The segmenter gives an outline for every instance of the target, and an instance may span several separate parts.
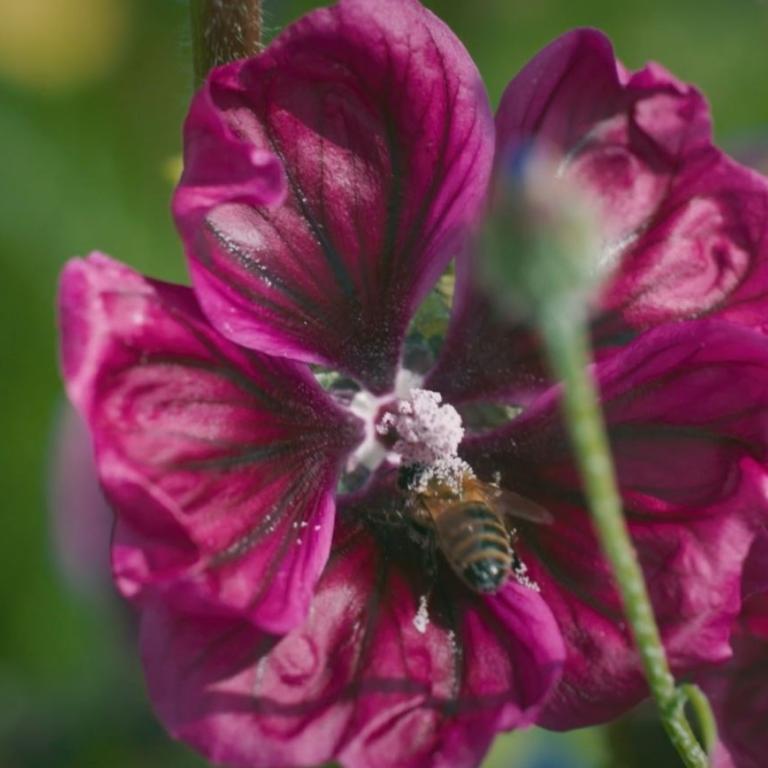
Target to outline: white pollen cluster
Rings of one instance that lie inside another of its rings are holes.
[[[429,624],[428,603],[427,596],[423,595],[420,598],[417,612],[413,618],[413,625],[420,634],[425,634]]]
[[[401,456],[402,462],[407,465],[430,465],[456,458],[458,447],[464,435],[461,417],[454,407],[448,404],[442,404],[442,396],[437,392],[421,389],[411,389],[408,398],[402,399],[398,402],[396,413],[387,413],[376,427],[380,434],[386,434],[393,429],[399,438],[394,446],[394,451]]]
[[[540,586],[528,576],[528,567],[519,558],[515,558],[515,561],[512,570],[513,575],[516,581],[522,586],[530,589],[536,592],[540,592]]]
[[[464,480],[468,475],[473,478],[474,474],[469,464],[455,456],[438,460],[428,465],[423,465],[410,486],[410,490],[418,494],[427,494],[431,488],[441,486],[456,494],[461,494]]]

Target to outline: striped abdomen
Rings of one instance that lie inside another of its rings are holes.
[[[445,505],[433,518],[437,539],[442,552],[457,574],[472,590],[483,593],[495,593],[506,581],[512,566],[512,554],[508,533],[501,518],[487,504],[473,501]]]

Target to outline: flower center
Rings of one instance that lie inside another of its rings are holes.
[[[465,478],[474,474],[468,464],[458,457],[458,448],[464,435],[464,430],[460,414],[451,404],[442,404],[442,396],[434,391],[417,388],[412,390],[407,398],[398,401],[394,410],[387,411],[377,424],[377,433],[395,440],[392,450],[394,456],[392,460],[403,468],[414,470],[400,476],[409,478],[409,489],[417,493],[426,493],[433,483],[457,493],[461,492]]]
[[[401,462],[407,465],[415,464],[430,465],[440,461],[456,457],[458,447],[464,435],[461,416],[451,404],[442,404],[442,397],[438,392],[416,388],[411,390],[407,398],[398,400],[395,411],[387,411],[379,421],[376,427],[378,433],[384,437],[393,433],[398,437],[392,449],[400,458]]]
[[[500,487],[500,476],[489,483],[478,479],[470,465],[457,454],[465,433],[461,414],[450,404],[443,402],[441,393],[419,387],[419,379],[411,374],[410,378],[398,376],[399,396],[377,398],[359,391],[348,407],[365,421],[367,436],[354,455],[340,484],[340,492],[353,492],[361,488],[379,465],[385,462],[392,468],[399,467],[397,482],[401,495],[393,498],[395,506],[384,504],[380,510],[366,508],[367,520],[376,526],[384,541],[391,541],[392,531],[399,537],[395,546],[398,553],[407,542],[418,545],[424,553],[426,570],[434,576],[435,558],[438,552],[464,584],[477,593],[490,594],[497,592],[510,576],[531,589],[539,589],[528,576],[525,565],[515,553],[513,543],[517,534],[512,522],[513,517],[544,523],[546,512],[516,494],[511,494]],[[429,623],[429,589],[421,598],[412,623],[418,632],[426,633]],[[362,482],[355,486],[351,482],[360,471],[366,472]]]
[[[404,368],[398,376],[395,389],[389,396],[377,397],[363,390],[356,393],[347,407],[364,422],[366,437],[349,460],[340,488],[342,492],[356,490],[385,461],[394,466],[428,468],[435,479],[440,478],[450,485],[464,474],[471,473],[471,469],[458,456],[458,449],[465,432],[460,414],[451,404],[443,403],[441,393],[420,388],[420,377]]]
[[[377,429],[378,422],[384,412],[402,398],[407,397],[409,392],[420,384],[422,378],[408,369],[401,369],[397,376],[393,392],[383,396],[376,396],[366,390],[358,390],[350,394],[347,402],[339,401],[363,422],[365,436],[347,462],[346,470],[339,483],[339,492],[344,493],[357,490],[365,483],[370,476],[385,460],[390,458],[391,449],[383,441],[383,436]]]

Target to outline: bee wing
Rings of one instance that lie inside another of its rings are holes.
[[[553,516],[548,510],[529,499],[516,493],[504,489],[496,488],[493,493],[493,505],[500,513],[508,517],[524,520],[535,523],[550,525],[553,521]]]

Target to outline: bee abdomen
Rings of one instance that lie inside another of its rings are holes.
[[[512,554],[507,531],[499,517],[487,506],[475,501],[453,506],[442,515],[437,526],[443,552],[457,573],[469,587],[478,592],[489,593],[495,592],[502,586],[509,574],[512,563]]]

